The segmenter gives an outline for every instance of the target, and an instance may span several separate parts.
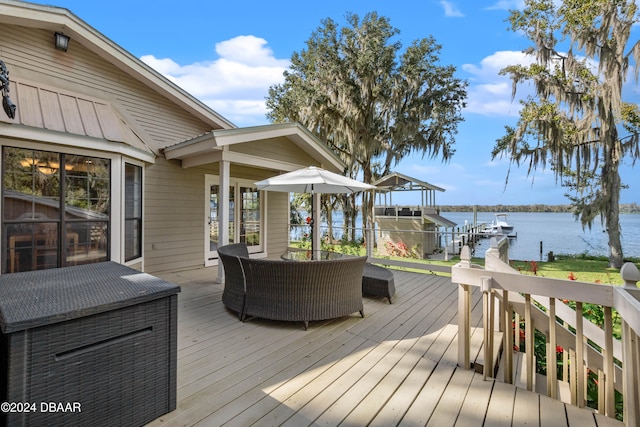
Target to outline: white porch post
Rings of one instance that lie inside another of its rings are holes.
[[[230,213],[229,208],[229,202],[230,166],[230,162],[222,159],[219,163],[219,201],[218,208],[219,228],[218,245],[221,246],[229,244],[229,217]],[[220,259],[218,262],[218,276],[215,283],[224,283],[224,271]]]

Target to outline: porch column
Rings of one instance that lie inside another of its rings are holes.
[[[229,202],[230,166],[230,162],[226,160],[221,160],[219,163],[219,199],[218,210],[219,226],[218,245],[221,246],[229,244]],[[220,259],[218,262],[218,275],[215,283],[224,283],[224,271]]]

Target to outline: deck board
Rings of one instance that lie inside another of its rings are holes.
[[[578,409],[525,390],[493,380],[483,381],[482,374],[457,368],[457,287],[447,277],[395,271],[397,293],[390,305],[385,298],[363,298],[365,319],[356,314],[342,318],[311,323],[305,332],[302,323],[280,322],[257,319],[240,322],[236,313],[226,309],[221,301],[223,285],[213,283],[216,276],[215,269],[202,269],[165,275],[164,279],[180,284],[183,288],[178,298],[178,408],[147,426],[301,426],[305,425],[382,426],[426,426],[455,425],[460,427],[506,425],[538,425],[537,412],[541,426],[554,426],[569,419],[569,427],[593,425],[620,426],[620,422],[595,416],[590,411]],[[478,354],[482,345],[480,293],[475,291],[472,296],[472,354]]]

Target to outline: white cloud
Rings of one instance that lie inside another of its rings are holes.
[[[239,125],[254,125],[266,123],[265,115],[266,111],[265,102],[269,87],[283,81],[283,73],[289,66],[289,60],[275,58],[273,51],[267,47],[267,40],[249,35],[236,37],[216,44],[216,52],[220,58],[185,65],[181,65],[168,58],[159,59],[150,54],[140,57],[144,62],[227,118]]]
[[[464,15],[456,5],[450,1],[442,0],[440,2],[440,3],[444,10],[445,16],[450,17],[464,17]]]
[[[522,9],[524,8],[524,0],[499,0],[493,5],[487,9],[503,10]]]
[[[466,112],[495,116],[518,116],[520,108],[518,100],[527,94],[526,86],[518,87],[518,97],[512,101],[512,83],[508,76],[499,75],[500,70],[509,65],[521,64],[526,65],[532,63],[534,59],[519,51],[498,51],[486,57],[478,64],[463,64],[462,69],[470,74]]]

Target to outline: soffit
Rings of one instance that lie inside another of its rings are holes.
[[[184,167],[196,166],[221,160],[226,157],[233,162],[262,167],[268,165],[269,169],[285,171],[290,171],[302,167],[309,166],[309,162],[304,160],[299,156],[288,156],[286,151],[282,153],[282,158],[275,162],[263,157],[264,153],[260,146],[260,142],[277,143],[278,140],[287,142],[291,147],[302,151],[320,167],[336,172],[343,172],[345,164],[321,141],[299,123],[288,123],[284,124],[274,124],[251,127],[212,131],[197,137],[163,149],[164,154],[167,159],[181,159]]]

